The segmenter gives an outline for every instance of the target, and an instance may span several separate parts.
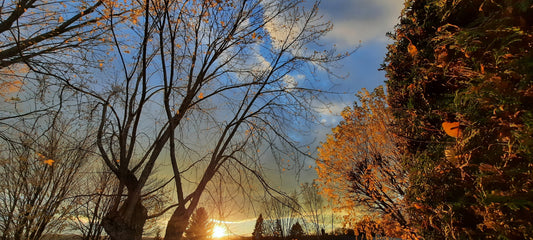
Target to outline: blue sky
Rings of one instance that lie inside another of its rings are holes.
[[[340,112],[345,106],[350,105],[355,99],[354,94],[362,88],[372,89],[383,83],[385,79],[384,72],[378,71],[386,53],[386,46],[389,41],[386,36],[386,33],[392,31],[397,21],[403,6],[403,1],[399,0],[326,0],[321,3],[320,11],[326,19],[331,20],[334,25],[333,30],[328,34],[324,40],[335,45],[341,50],[349,50],[354,48],[360,46],[358,50],[349,57],[345,59],[340,63],[344,66],[340,69],[340,75],[346,75],[349,77],[336,82],[339,84],[338,89],[344,89],[347,93],[340,102],[336,103],[332,108],[332,113],[324,114],[323,121],[329,127],[333,127],[339,120],[338,116]]]
[[[323,0],[319,10],[326,20],[331,20],[334,25],[333,29],[323,40],[329,44],[335,44],[339,51],[348,51],[360,46],[355,53],[340,62],[342,66],[338,71],[339,75],[346,75],[345,79],[333,80],[336,85],[334,90],[346,92],[342,97],[333,100],[333,104],[328,111],[324,111],[321,117],[323,127],[314,130],[314,142],[311,148],[316,147],[318,143],[325,140],[326,134],[330,133],[332,128],[340,121],[340,113],[344,107],[352,105],[355,98],[354,94],[362,88],[372,89],[383,84],[385,79],[384,72],[378,71],[387,51],[386,47],[389,42],[385,34],[393,30],[403,7],[403,1],[399,0]],[[225,225],[234,233],[248,235],[255,223],[255,218],[233,222],[229,222]],[[301,182],[312,181],[316,176],[315,168],[305,168],[297,179]],[[280,179],[279,185],[285,186],[294,184],[294,179]],[[305,165],[314,165],[312,159]]]
[[[325,141],[326,135],[331,133],[331,128],[335,127],[341,119],[340,112],[347,106],[351,106],[355,100],[355,94],[363,88],[371,90],[385,82],[385,72],[378,70],[383,62],[387,49],[387,44],[391,42],[385,35],[393,30],[398,21],[404,1],[398,0],[323,0],[320,6],[320,12],[326,20],[332,21],[334,28],[323,40],[328,44],[333,44],[341,51],[348,51],[358,48],[353,54],[340,62],[341,68],[335,71],[346,78],[333,80],[335,84],[334,91],[346,93],[338,97],[329,99],[332,102],[328,109],[321,110],[321,126],[313,130],[312,136],[302,136],[302,139],[308,138],[312,149],[316,149],[319,143]],[[301,182],[310,182],[317,176],[314,168],[308,168],[303,170],[298,179]],[[314,160],[308,159],[304,165],[314,165]]]

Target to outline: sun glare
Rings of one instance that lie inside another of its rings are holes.
[[[215,225],[213,228],[213,232],[212,237],[215,238],[219,238],[227,236],[226,228],[223,226],[219,225]]]

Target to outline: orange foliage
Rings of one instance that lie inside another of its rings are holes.
[[[396,226],[401,226],[402,232],[409,232],[407,219],[405,215],[403,202],[404,190],[407,186],[407,177],[399,164],[399,153],[396,147],[399,139],[388,131],[392,117],[390,111],[385,102],[385,92],[380,86],[372,94],[365,90],[357,95],[362,106],[356,105],[352,108],[347,107],[341,114],[344,120],[336,127],[332,131],[319,149],[317,167],[318,179],[324,194],[338,206],[337,210],[347,212],[346,223],[351,225],[366,216],[375,219],[388,219],[396,224],[382,227],[385,228]],[[389,228],[386,233],[391,237],[402,237],[403,234],[397,234]]]

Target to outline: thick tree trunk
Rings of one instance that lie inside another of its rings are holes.
[[[181,240],[185,231],[187,228],[190,216],[191,215],[186,213],[188,212],[182,207],[178,207],[174,212],[171,217],[167,224],[167,226],[164,240]]]
[[[147,210],[139,200],[137,203],[133,212],[130,217],[126,216],[125,215],[126,204],[117,211],[114,211],[107,214],[102,221],[102,224],[106,232],[111,238],[113,240],[142,240],[143,227],[147,219]]]

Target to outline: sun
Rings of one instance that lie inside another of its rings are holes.
[[[219,225],[215,225],[213,228],[213,232],[212,237],[215,238],[220,238],[228,235],[224,226]]]

